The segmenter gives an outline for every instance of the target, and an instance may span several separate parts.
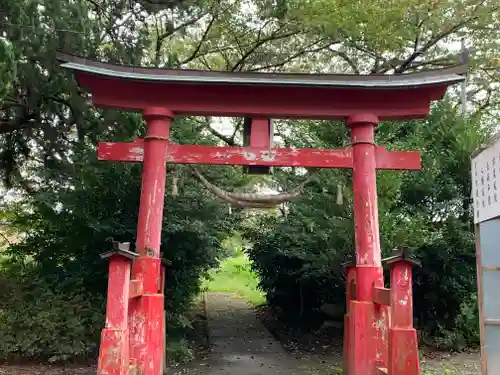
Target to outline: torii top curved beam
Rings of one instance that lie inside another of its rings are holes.
[[[443,69],[396,75],[363,75],[272,73],[249,73],[171,69],[143,68],[110,64],[66,54],[58,54],[58,60],[62,62],[61,66],[75,72],[78,82],[92,93],[92,99],[95,106],[137,110],[153,107],[165,107],[177,115],[189,115],[282,118],[325,119],[344,119],[354,114],[370,113],[386,120],[422,118],[428,115],[431,102],[443,98],[448,86],[462,81],[467,70],[464,65]]]

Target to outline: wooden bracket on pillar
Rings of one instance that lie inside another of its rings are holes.
[[[390,296],[390,289],[379,287],[374,287],[373,290],[373,302],[376,304],[390,306],[391,299]]]
[[[159,285],[158,289],[160,294],[164,294],[165,288],[166,273],[168,269],[172,266],[172,262],[170,260],[163,258],[161,258],[161,263],[160,276]]]
[[[356,300],[356,266],[355,262],[351,261],[347,261],[342,264],[343,271],[342,276],[346,282],[347,304],[348,306],[351,300]]]
[[[130,299],[138,297],[143,295],[143,284],[142,280],[131,280],[130,282],[129,293],[129,297]]]
[[[161,260],[161,265],[166,268],[168,268],[172,266],[172,262],[171,261],[167,259],[162,257]]]

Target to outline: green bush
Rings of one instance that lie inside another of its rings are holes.
[[[167,358],[179,362],[183,362],[191,360],[194,358],[194,352],[187,341],[184,339],[175,339],[173,340],[169,338],[166,349]]]
[[[102,296],[89,295],[85,290],[76,290],[72,293],[64,292],[53,288],[41,279],[35,264],[23,265],[16,263],[4,264],[0,273],[0,332],[0,356],[3,360],[16,359],[32,359],[58,361],[76,357],[80,358],[93,357],[97,355],[100,333],[104,324],[104,308],[105,302]],[[185,361],[193,358],[193,351],[189,344],[183,337],[185,331],[193,328],[190,321],[182,314],[167,312],[168,325],[167,358],[174,361]],[[185,295],[190,291],[184,291]]]
[[[3,270],[0,276],[0,284],[2,288],[0,299],[0,358],[7,359],[20,357],[25,358],[47,359],[51,357],[84,356],[95,353],[99,335],[103,320],[103,299],[76,289],[73,293],[63,293],[52,288],[43,281],[37,278],[36,271],[32,265],[24,266],[11,264],[8,268]]]
[[[100,259],[99,254],[111,249],[111,240],[134,242],[136,231],[140,190],[140,169],[136,166],[105,164],[88,163],[71,188],[60,189],[56,194],[50,190],[38,193],[29,203],[29,209],[17,212],[14,224],[26,228],[26,236],[20,243],[9,246],[6,252],[12,262],[5,265],[0,276],[9,281],[29,258],[32,262],[30,270],[16,275],[15,282],[7,282],[13,285],[20,284],[10,303],[6,297],[2,310],[2,348],[0,356],[5,358],[16,355],[43,357],[65,354],[80,355],[98,344],[99,333],[104,323],[102,302],[105,298],[107,283],[107,262]],[[199,294],[201,279],[216,264],[220,242],[238,216],[227,217],[224,206],[203,194],[198,184],[191,179],[183,182],[183,195],[175,199],[166,195],[161,249],[165,258],[171,261],[166,278],[165,302],[168,315],[168,329],[171,339],[181,341],[183,327],[180,321],[183,312],[189,307],[193,296]],[[60,208],[53,209],[58,203]]]
[[[415,317],[420,327],[425,329],[428,334],[440,336],[442,331],[447,333],[458,330],[457,335],[469,336],[468,330],[473,329],[474,324],[467,329],[463,320],[464,309],[471,303],[470,297],[475,294],[477,288],[476,281],[476,269],[474,236],[467,225],[462,223],[458,220],[451,218],[442,223],[439,229],[434,232],[434,239],[416,250],[416,255],[422,262],[422,267],[414,269],[414,295]]]
[[[467,347],[473,346],[478,344],[480,340],[480,334],[477,294],[472,294],[471,296],[463,301],[460,307],[460,311],[457,315],[453,323],[453,328],[451,329],[441,326],[439,328],[437,337],[432,339],[431,343],[435,344],[440,347],[447,348],[452,348],[458,351],[462,350]]]

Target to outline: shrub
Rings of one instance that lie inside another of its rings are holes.
[[[467,347],[473,346],[478,344],[480,340],[479,320],[477,294],[472,294],[471,296],[463,301],[460,307],[460,312],[456,317],[453,323],[453,328],[449,329],[440,325],[438,331],[438,335],[431,342],[446,349],[451,348],[458,351],[462,350]]]
[[[9,246],[6,252],[12,260],[0,274],[12,288],[10,298],[3,298],[2,315],[2,357],[17,356],[44,357],[63,354],[80,355],[98,344],[99,333],[104,323],[103,308],[107,283],[107,262],[100,259],[99,254],[111,248],[111,240],[133,242],[136,233],[138,200],[140,196],[140,169],[135,166],[102,164],[94,170],[89,166],[80,175],[73,187],[57,192],[41,192],[29,201],[30,208],[16,213],[15,224],[26,228],[26,236],[20,243]],[[202,276],[216,264],[220,241],[238,215],[227,218],[219,202],[207,199],[191,179],[183,184],[184,195],[177,198],[166,197],[161,249],[164,255],[172,264],[167,273],[165,300],[168,315],[169,331],[179,336],[182,329],[178,321],[194,296],[199,293]],[[33,262],[23,270],[27,259]]]
[[[52,288],[46,283],[37,277],[35,268],[31,265],[25,266],[12,264],[0,274],[0,283],[2,287],[0,298],[0,357],[5,359],[21,357],[25,358],[44,359],[51,357],[83,356],[96,352],[96,346],[103,320],[103,303],[101,296],[92,296],[80,290],[76,290],[72,293],[62,293]]]

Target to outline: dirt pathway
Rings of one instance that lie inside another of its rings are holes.
[[[252,306],[230,293],[208,293],[206,297],[207,321],[211,347],[211,351],[208,360],[201,363],[193,363],[190,367],[179,370],[173,374],[233,375],[269,375],[273,374],[306,375],[299,367],[299,363],[288,355],[283,348],[272,336],[258,319]]]

